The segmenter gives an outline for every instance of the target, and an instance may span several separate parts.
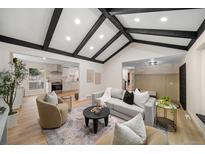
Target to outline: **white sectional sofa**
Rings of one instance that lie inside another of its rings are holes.
[[[123,119],[128,120],[132,118],[138,114],[139,113],[141,113],[144,118],[145,124],[151,126],[153,126],[155,118],[155,109],[156,111],[155,105],[156,99],[152,97],[149,98],[145,104],[144,108],[142,108],[134,104],[132,105],[126,104],[128,103],[123,102],[123,98],[124,90],[113,88],[112,87],[111,94],[111,99],[110,99],[106,102],[105,102],[108,107],[110,108],[111,114],[119,117]],[[102,92],[97,92],[92,94],[92,104],[95,105],[100,97],[104,94],[104,91],[100,91]]]

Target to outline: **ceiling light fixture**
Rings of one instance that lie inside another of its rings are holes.
[[[103,39],[104,37],[103,33],[102,35],[101,33],[99,36],[100,39]]]
[[[158,62],[156,61],[152,61],[152,60],[147,63],[152,66],[157,65],[158,65]]]
[[[92,50],[95,48],[92,46],[90,46],[89,49]]]
[[[160,64],[159,63],[159,62],[152,58],[152,60],[151,58],[149,62],[148,60],[148,65],[152,66]]]
[[[71,40],[71,37],[70,36],[66,36],[66,40],[69,41]]]
[[[168,18],[166,17],[161,17],[160,20],[162,22],[167,22]]]
[[[81,22],[79,18],[77,18],[74,20],[75,24],[79,25]]]
[[[127,67],[127,69],[135,69],[135,67],[134,66],[131,66]]]
[[[140,20],[140,18],[136,18],[138,17],[134,18],[135,23],[136,22],[139,22]]]
[[[43,60],[46,60],[46,57],[42,57]]]

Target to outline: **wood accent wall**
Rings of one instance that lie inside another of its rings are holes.
[[[170,96],[174,102],[179,102],[179,74],[135,74],[135,88],[138,88],[142,90],[156,91],[157,92],[157,96],[158,98],[162,96]]]

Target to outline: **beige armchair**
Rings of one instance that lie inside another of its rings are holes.
[[[39,114],[39,121],[42,128],[55,128],[59,127],[65,123],[67,119],[68,111],[68,104],[63,102],[63,100],[59,98],[58,99],[58,104],[56,105],[52,105],[52,104],[45,101],[44,102],[44,97],[46,96],[40,96],[36,98],[37,106]]]
[[[153,127],[147,126],[146,125],[146,130],[147,136],[146,143],[144,144],[151,145],[164,145],[168,144],[168,142],[167,135],[165,134],[160,130]],[[96,144],[99,145],[111,145],[113,141],[114,128],[112,132],[111,130],[110,132],[99,139]]]

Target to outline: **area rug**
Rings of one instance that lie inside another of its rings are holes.
[[[82,145],[88,144],[86,145],[92,144],[90,145],[95,144],[98,139],[113,129],[115,125],[115,123],[122,122],[124,121],[121,119],[110,115],[109,118],[108,126],[106,128],[104,125],[104,119],[99,120],[98,129],[97,135],[93,133],[93,123],[91,119],[89,122],[89,128],[85,126],[84,116],[83,115],[83,111],[88,105],[77,108],[75,108],[69,113],[67,122],[62,126],[60,128],[54,129],[43,130],[47,140],[48,145],[67,145],[71,144]]]

